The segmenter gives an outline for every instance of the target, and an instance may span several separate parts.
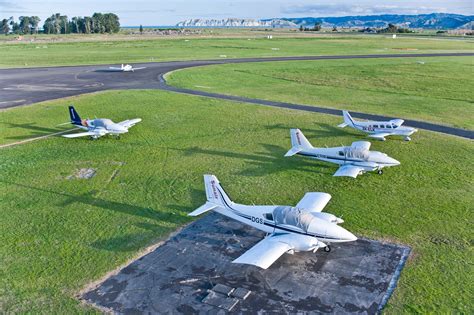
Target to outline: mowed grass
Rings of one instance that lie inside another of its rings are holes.
[[[394,140],[373,143],[372,150],[380,150],[401,161],[401,166],[387,169],[383,175],[366,174],[356,179],[333,178],[336,166],[303,158],[283,158],[290,146],[289,128],[300,127],[314,146],[334,146],[364,139],[359,133],[334,127],[340,122],[337,117],[201,98],[158,91],[114,91],[0,111],[0,144],[49,133],[54,126],[68,120],[67,105],[73,102],[83,117],[106,117],[118,121],[139,116],[144,120],[119,140],[105,137],[96,141],[55,137],[1,150],[0,161],[0,208],[0,311],[8,313],[79,313],[93,311],[78,302],[73,296],[90,281],[96,280],[134,256],[145,247],[163,238],[192,219],[186,215],[205,201],[202,175],[208,173],[217,175],[235,201],[243,203],[294,205],[308,191],[329,192],[333,197],[326,210],[345,219],[344,227],[360,236],[409,244],[413,251],[395,292],[386,309],[388,313],[413,312],[469,312],[473,311],[472,244],[473,164],[469,163],[474,152],[472,142],[459,138],[421,131],[409,142]],[[91,179],[67,179],[80,168],[95,168],[98,174]]]
[[[16,43],[0,42],[0,67],[23,67],[97,64],[128,63],[159,61],[207,59],[247,57],[264,57],[345,54],[426,53],[455,52],[472,52],[474,48],[472,42],[464,40],[405,38],[392,39],[387,36],[328,36],[305,38],[292,38],[275,36],[272,40],[265,39],[264,34],[260,32],[247,38],[204,38],[194,37],[174,39],[130,40],[109,40],[99,41],[95,38],[82,37],[83,41],[76,41],[81,37],[73,36],[74,41],[58,42],[36,42]]]
[[[442,58],[374,59],[336,60],[289,62],[279,62],[248,64],[231,64],[187,69],[174,72],[167,77],[169,84],[180,87],[241,96],[357,111],[361,112],[422,120],[474,130],[474,93],[472,87],[474,83],[474,65],[472,57],[443,57]]]

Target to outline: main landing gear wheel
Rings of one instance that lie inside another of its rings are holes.
[[[380,175],[384,174],[383,173],[383,170],[381,169],[380,169],[376,172]]]
[[[331,252],[331,248],[328,244],[325,248],[324,246],[324,251],[328,253]]]

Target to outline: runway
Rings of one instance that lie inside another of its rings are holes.
[[[342,111],[329,108],[247,98],[194,90],[176,88],[168,85],[164,78],[165,74],[176,70],[199,66],[238,63],[273,62],[282,61],[299,61],[353,59],[388,58],[441,57],[474,56],[474,53],[441,53],[437,54],[393,54],[349,55],[315,56],[225,59],[213,60],[165,62],[134,64],[135,67],[147,67],[135,72],[115,72],[107,71],[108,67],[117,65],[66,66],[62,67],[22,68],[0,69],[0,109],[31,104],[39,102],[106,90],[145,89],[158,89],[187,94],[262,105],[336,115],[340,116]],[[406,119],[406,124],[413,127],[467,138],[474,139],[474,131],[414,120]],[[354,112],[350,112],[355,118],[385,120],[395,117],[390,117]]]

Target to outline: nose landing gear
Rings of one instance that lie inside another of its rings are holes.
[[[411,138],[407,136],[403,139],[406,141],[411,141]]]
[[[326,245],[328,246],[324,247],[324,251],[328,253],[331,252],[331,248],[330,245]]]
[[[380,175],[384,174],[383,173],[383,170],[381,169],[380,169],[376,172]]]

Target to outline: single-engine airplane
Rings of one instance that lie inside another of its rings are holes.
[[[332,197],[328,193],[314,192],[307,193],[295,207],[287,206],[251,206],[234,203],[225,192],[217,178],[213,175],[204,175],[205,188],[207,199],[206,203],[188,215],[197,216],[211,210],[215,211],[223,215],[268,233],[267,236],[232,262],[237,263],[254,265],[264,269],[268,268],[281,256],[285,253],[293,254],[297,252],[311,251],[315,252],[322,247],[327,252],[331,251],[330,243],[336,243],[356,241],[357,237],[337,224],[345,222],[332,214],[321,212]]]
[[[348,111],[343,111],[344,123],[337,126],[343,128],[348,126],[353,128],[370,134],[367,136],[374,138],[378,140],[385,141],[385,137],[390,136],[400,136],[404,137],[405,142],[411,140],[410,136],[418,130],[411,127],[402,126],[405,120],[399,119],[395,119],[388,121],[355,121],[351,116]]]
[[[147,67],[141,67],[135,68],[132,66],[128,64],[124,65],[123,63],[121,66],[122,67],[109,67],[109,70],[113,71],[126,72],[134,72],[136,70],[144,69]]]
[[[380,174],[384,173],[381,168],[399,165],[401,163],[385,154],[377,151],[369,151],[371,143],[366,141],[359,141],[353,142],[351,146],[336,147],[330,148],[314,148],[299,129],[291,129],[290,133],[291,137],[292,148],[284,156],[289,157],[297,154],[324,161],[334,163],[340,165],[334,176],[346,176],[355,178],[359,175],[369,171],[376,171]]]
[[[107,134],[109,134],[118,137],[122,134],[127,133],[129,128],[142,121],[140,118],[130,120],[126,120],[115,124],[112,120],[108,119],[81,119],[73,105],[69,106],[70,120],[71,124],[87,131],[87,132],[63,135],[63,137],[70,138],[74,138],[86,136],[90,136],[92,139],[96,139]]]

